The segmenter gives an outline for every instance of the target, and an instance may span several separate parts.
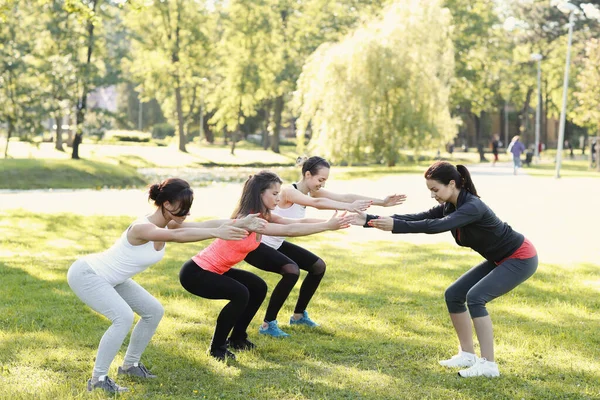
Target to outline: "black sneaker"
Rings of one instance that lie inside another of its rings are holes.
[[[229,348],[242,351],[255,349],[253,348],[257,347],[253,343],[246,339],[228,339],[227,343]]]
[[[101,389],[108,393],[115,394],[129,391],[129,389],[125,387],[120,386],[117,384],[110,378],[107,375],[104,380],[100,380],[92,384],[92,379],[87,380],[87,391],[90,392],[96,389]]]
[[[125,369],[121,367],[118,368],[118,375],[126,375],[144,378],[148,378],[150,379],[157,378],[157,376],[153,374],[140,362],[137,366],[133,366],[129,368]]]
[[[234,353],[233,353],[227,349],[227,345],[225,345],[215,348],[211,347],[209,350],[209,354],[213,357],[219,361],[225,361],[226,358],[228,358],[235,361],[236,357]]]

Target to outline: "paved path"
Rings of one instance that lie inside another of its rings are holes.
[[[516,230],[525,234],[537,246],[542,262],[553,263],[589,262],[600,266],[600,179],[588,178],[536,178],[522,174],[514,177],[511,164],[505,163],[492,167],[489,163],[469,167],[479,194],[501,219],[505,220]],[[85,215],[99,214],[136,216],[153,209],[146,203],[146,194],[141,190],[56,190],[44,191],[0,192],[0,210],[21,208],[36,212],[70,212]],[[334,168],[327,188],[340,192],[350,192],[384,196],[393,192],[404,193],[409,196],[405,204],[391,209],[373,208],[373,213],[385,214],[418,212],[434,206],[435,202],[430,198],[421,175],[406,175],[388,176],[375,180],[360,179],[349,181],[336,181]],[[235,205],[241,191],[241,184],[216,184],[209,187],[195,189],[196,198],[191,215],[218,217],[223,218],[229,216]],[[345,232],[348,240],[357,241],[386,240],[416,243],[454,243],[450,233],[431,235],[394,235],[384,232],[353,227]],[[308,215],[327,217],[332,213],[310,209]]]

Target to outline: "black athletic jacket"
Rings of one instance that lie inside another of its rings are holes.
[[[488,206],[476,196],[465,190],[461,190],[457,202],[457,207],[450,203],[444,203],[422,213],[401,215],[393,215],[394,223],[392,233],[423,233],[432,234],[450,231],[458,245],[471,248],[480,254],[486,259],[498,263],[515,252],[524,243],[524,236],[514,230],[507,224],[499,219]],[[367,221],[378,217],[374,215],[367,215]]]

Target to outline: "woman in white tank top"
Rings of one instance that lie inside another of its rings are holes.
[[[140,361],[141,356],[153,335],[164,313],[164,309],[157,299],[130,278],[163,258],[167,242],[191,242],[214,238],[229,240],[240,240],[246,237],[249,231],[260,230],[267,223],[254,214],[240,220],[216,220],[197,223],[184,223],[193,202],[193,192],[188,183],[182,179],[170,178],[159,184],[152,185],[149,190],[149,197],[158,209],[152,214],[135,220],[109,249],[101,253],[91,254],[78,259],[69,269],[67,277],[69,285],[78,297],[94,310],[108,318],[112,323],[101,339],[91,379],[87,383],[88,392],[98,388],[111,393],[125,392],[127,388],[117,385],[108,375],[109,368],[131,327],[136,312],[141,318],[133,330],[123,364],[118,370],[118,375],[128,375],[146,378],[155,378]]]
[[[275,337],[290,336],[278,327],[277,315],[298,279],[300,269],[306,270],[308,274],[301,285],[300,292],[293,314],[289,320],[291,325],[304,325],[312,327],[319,326],[308,317],[307,306],[316,291],[325,272],[326,266],[322,259],[304,248],[293,244],[280,237],[262,235],[261,245],[246,256],[245,261],[262,270],[278,273],[283,276],[274,289],[269,303],[263,323],[259,329],[259,333]],[[306,206],[324,210],[344,210],[354,212],[364,211],[371,205],[387,207],[398,205],[404,202],[406,196],[394,194],[381,199],[354,194],[339,194],[323,189],[329,176],[330,164],[321,157],[314,156],[309,158],[298,158],[297,164],[302,166],[302,178],[298,183],[284,187],[281,192],[279,203],[272,214],[298,222],[315,222],[310,218],[305,218]]]

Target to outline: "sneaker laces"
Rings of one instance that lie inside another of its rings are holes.
[[[115,381],[110,378],[111,377],[106,376],[104,382],[105,385],[109,388],[117,392],[119,391],[120,387]]]
[[[145,366],[145,365],[140,362],[139,364],[138,362],[138,367],[143,373],[145,378],[152,374],[150,372]]]

